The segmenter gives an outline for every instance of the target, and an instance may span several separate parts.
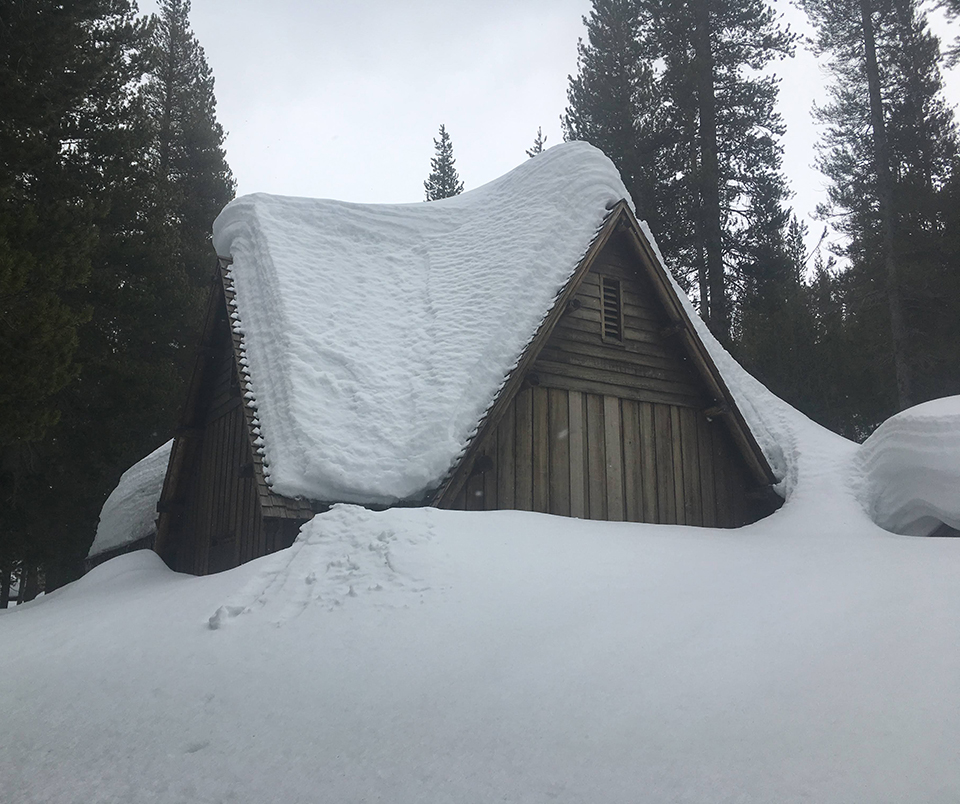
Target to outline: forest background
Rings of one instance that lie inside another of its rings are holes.
[[[828,199],[819,214],[840,235],[831,248],[812,249],[806,225],[790,208],[790,189],[782,167],[784,124],[777,107],[777,67],[799,44],[777,14],[760,0],[593,0],[561,119],[564,137],[592,142],[613,158],[670,263],[714,331],[742,363],[774,391],[818,422],[860,440],[895,410],[930,398],[960,392],[960,311],[958,146],[953,111],[944,98],[941,69],[952,56],[931,33],[922,6],[912,0],[805,0],[801,4],[815,31],[813,47],[829,71],[828,94],[814,112],[820,125],[819,167],[828,180]],[[95,531],[99,509],[123,470],[173,435],[196,344],[200,315],[212,274],[211,223],[235,190],[217,117],[212,73],[190,25],[189,0],[161,0],[157,15],[142,17],[127,0],[76,0],[64,3],[3,0],[0,4],[0,405],[7,426],[0,438],[0,606],[14,584],[22,600],[77,577]],[[449,133],[442,126],[426,187],[428,199],[460,190]],[[545,144],[539,130],[528,154]]]

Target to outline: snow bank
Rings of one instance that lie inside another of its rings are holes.
[[[148,536],[156,529],[156,506],[159,499],[173,443],[172,439],[135,464],[122,475],[117,486],[107,499],[101,511],[96,536],[88,554],[89,558],[131,543]]]
[[[629,195],[611,161],[586,143],[569,143],[551,149],[483,187],[443,201],[402,205],[366,205],[258,194],[239,198],[226,207],[213,226],[217,253],[234,258],[230,271],[237,295],[235,326],[243,335],[247,367],[249,404],[257,409],[270,485],[282,495],[377,504],[417,498],[439,483],[462,450],[559,291],[574,270],[613,203]]]
[[[960,640],[960,539],[908,539],[877,529],[834,477],[833,491],[738,531],[581,521],[522,512],[460,512],[413,509],[372,512],[343,505],[312,520],[295,547],[205,579],[171,573],[146,550],[110,561],[73,585],[0,616],[0,802],[176,804],[183,802],[476,802],[826,804],[959,801],[960,797]]]
[[[861,473],[860,500],[872,520],[885,529],[899,534],[924,536],[934,532],[942,523],[960,531],[960,395],[931,401],[906,410],[885,421],[860,447],[857,458]]]

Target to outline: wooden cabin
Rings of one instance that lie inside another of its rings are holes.
[[[768,515],[782,503],[772,488],[777,480],[665,270],[626,200],[609,206],[577,266],[529,334],[520,357],[501,382],[461,453],[450,457],[450,468],[417,498],[396,503],[472,510],[517,509],[602,520],[736,527]],[[291,545],[301,524],[340,500],[282,496],[273,489],[264,468],[263,434],[246,383],[250,370],[237,317],[230,256],[219,258],[201,344],[181,426],[176,437],[158,507],[157,552],[176,570],[199,574],[219,571]]]

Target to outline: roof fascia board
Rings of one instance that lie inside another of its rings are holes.
[[[653,280],[653,284],[673,323],[681,324],[680,334],[685,350],[716,399],[723,402],[723,419],[758,483],[762,486],[774,485],[777,480],[715,362],[696,330],[691,320],[676,294],[674,287],[655,251],[649,242],[632,210],[627,207],[624,214],[630,239]]]
[[[234,302],[236,295],[234,283],[230,273],[231,260],[224,260],[219,263],[224,303],[227,316],[234,368],[241,385],[241,397],[246,445],[250,459],[254,482],[260,507],[260,514],[265,518],[280,518],[309,519],[315,512],[308,501],[288,498],[273,492],[265,478],[263,466],[263,458],[258,448],[254,431],[256,414],[247,402],[243,392],[250,390],[244,378],[242,358],[244,351],[243,336],[232,324],[230,304]]]

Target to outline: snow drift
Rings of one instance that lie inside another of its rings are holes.
[[[960,800],[960,641],[960,541],[902,538],[877,529],[837,483],[835,492],[737,531],[582,521],[514,511],[477,513],[405,508],[377,513],[342,505],[312,520],[293,548],[202,579],[172,573],[145,550],[109,561],[67,589],[0,615],[0,800],[54,804],[82,802],[397,802],[465,801],[750,804],[945,802]]]
[[[122,475],[117,486],[104,503],[100,516],[95,539],[88,553],[88,559],[144,538],[155,531],[157,514],[156,506],[159,499],[173,443],[172,439],[135,464]]]
[[[871,519],[883,528],[899,534],[927,536],[944,524],[960,531],[960,395],[931,401],[905,410],[884,422],[862,445],[858,454],[858,467],[861,474],[860,498]]]

